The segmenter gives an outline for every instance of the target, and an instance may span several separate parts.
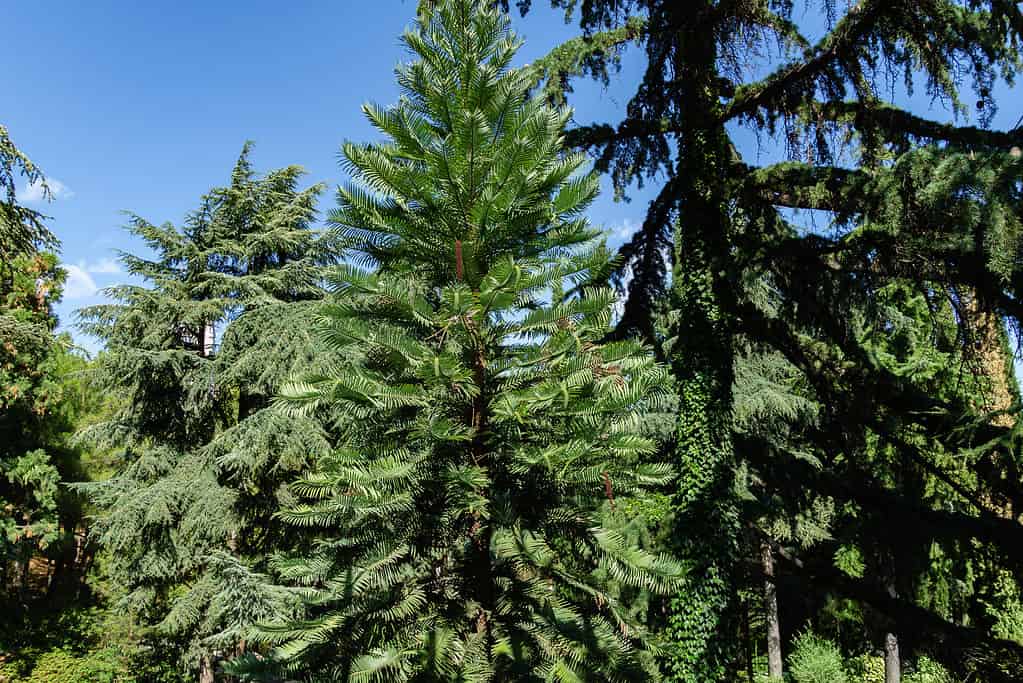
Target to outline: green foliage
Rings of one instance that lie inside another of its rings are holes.
[[[853,545],[842,545],[836,550],[834,560],[836,567],[847,574],[857,578],[862,578],[866,569],[862,554],[858,548]]]
[[[137,679],[115,649],[105,649],[93,652],[79,658],[64,650],[52,650],[42,655],[36,662],[28,677],[24,679],[25,683],[134,683]]]
[[[940,664],[924,656],[920,656],[917,660],[912,670],[905,675],[903,679],[906,683],[956,683],[956,679],[949,673],[947,669]]]
[[[666,304],[674,316],[664,348],[681,392],[678,451],[683,483],[676,503],[681,545],[707,567],[707,591],[689,590],[695,608],[674,618],[686,658],[676,675],[681,681],[734,678],[742,661],[726,614],[736,548],[729,546],[744,526],[781,537],[806,570],[793,571],[814,588],[810,602],[853,605],[866,622],[889,619],[918,629],[912,608],[924,605],[940,618],[930,622],[949,667],[962,666],[968,641],[979,647],[992,646],[978,598],[991,583],[988,563],[1002,563],[1019,541],[986,533],[985,525],[1006,513],[1008,499],[1019,499],[1015,393],[1004,391],[996,411],[985,405],[984,376],[1004,381],[1004,362],[980,369],[963,351],[973,344],[971,299],[996,322],[1018,329],[1020,131],[990,131],[996,79],[1013,80],[1019,68],[1023,13],[1015,3],[932,2],[925,5],[873,2],[849,4],[773,2],[551,1],[579,20],[582,36],[552,52],[551,63],[586,66],[575,72],[603,79],[618,63],[623,40],[635,43],[641,67],[623,119],[580,126],[568,134],[573,143],[592,152],[619,192],[655,178],[660,185],[640,230],[623,248],[618,281],[628,294],[618,332],[663,341],[654,321]],[[964,119],[975,99],[978,126],[931,120],[897,107],[919,85]],[[748,342],[753,356],[783,356],[792,383],[760,382],[736,358]],[[820,10],[828,29],[811,37],[800,14]],[[741,504],[729,498],[729,470],[738,469]],[[754,156],[736,128],[748,125],[759,143]],[[703,642],[726,641],[724,652],[705,654]],[[790,161],[759,165],[762,151]],[[816,408],[801,413],[793,395]],[[752,280],[772,301],[749,291]],[[878,608],[893,590],[899,598]],[[845,572],[830,572],[836,557]],[[625,30],[639,18],[643,30]]]
[[[846,668],[849,674],[850,680],[856,683],[886,683],[885,678],[885,665],[884,658],[880,656],[869,654],[861,654],[847,662]]]
[[[1023,604],[1018,583],[1019,402],[1005,326],[1019,333],[1021,131],[990,131],[995,78],[1013,79],[1020,65],[1023,9],[1006,2],[855,3],[842,15],[826,0],[827,30],[817,43],[803,36],[789,1],[551,0],[580,21],[583,32],[521,70],[509,69],[519,43],[488,0],[421,0],[418,25],[403,38],[416,60],[398,68],[399,103],[363,109],[385,141],[344,146],[345,183],[327,235],[311,230],[320,185],[300,191],[298,167],[254,174],[246,144],[228,186],[212,189],[180,228],[132,216],[130,230],[154,256],[121,255],[128,272],[145,283],[111,288],[113,303],[84,310],[82,327],[107,345],[93,366],[69,352],[52,312],[64,278],[40,213],[17,204],[16,180],[45,185],[45,177],[0,128],[0,538],[6,607],[25,598],[31,559],[66,571],[83,523],[86,491],[99,512],[94,531],[126,622],[103,618],[104,638],[76,611],[50,629],[4,636],[3,649],[18,654],[0,673],[31,681],[172,681],[169,665],[257,650],[230,666],[240,675],[300,675],[320,680],[732,680],[758,659],[760,574],[745,561],[766,540],[778,547],[783,618],[814,625],[786,645],[794,681],[883,680],[883,659],[865,653],[843,664],[841,652],[876,652],[876,632],[922,630],[903,641],[908,683],[946,683],[965,673],[983,680],[1019,680],[1023,664]],[[567,145],[591,150],[621,197],[632,183],[664,178],[642,227],[614,263],[583,215],[599,185]],[[631,44],[645,61],[624,121],[567,130],[572,77],[607,79]],[[897,97],[900,77],[964,115],[968,79],[978,95],[979,127],[927,121],[882,100]],[[791,160],[758,168],[738,155],[737,123],[784,148]],[[614,295],[600,285],[609,278],[629,295],[612,331]],[[827,229],[800,221],[788,208],[827,212]],[[909,650],[922,642],[947,668]]]
[[[789,671],[795,683],[844,683],[849,680],[845,668],[841,652],[834,643],[817,635],[809,630],[804,630],[794,639],[789,660]],[[865,672],[866,680],[871,680],[869,672]]]
[[[151,248],[153,259],[122,253],[124,268],[147,284],[112,287],[106,294],[116,302],[82,310],[82,328],[106,342],[93,377],[98,389],[123,397],[104,420],[85,426],[78,439],[101,449],[114,449],[120,461],[113,477],[79,487],[101,511],[91,531],[108,555],[111,578],[126,589],[118,604],[156,633],[183,644],[186,669],[217,652],[230,652],[245,639],[244,630],[256,621],[289,612],[295,600],[284,592],[264,591],[261,572],[270,553],[300,542],[272,516],[290,497],[284,486],[329,446],[320,425],[312,420],[286,417],[269,409],[270,400],[285,376],[310,363],[312,339],[308,332],[313,303],[322,296],[320,269],[334,257],[329,237],[311,228],[320,185],[299,190],[300,168],[292,166],[259,175],[252,170],[246,144],[226,186],[212,189],[182,226],[155,226],[134,215],[128,229]]]
[[[173,662],[159,655],[167,653],[166,643],[141,641],[129,625],[127,629],[118,615],[99,607],[65,606],[61,610],[39,604],[33,610],[22,615],[17,627],[0,635],[0,652],[8,653],[0,670],[0,682],[10,683],[184,683],[184,679],[177,674]]]
[[[5,126],[0,125],[0,272],[16,257],[34,254],[41,250],[55,249],[58,245],[56,238],[44,223],[42,214],[19,204],[16,195],[16,173],[24,178],[27,182],[40,184],[46,199],[51,196],[42,171],[22,152],[14,145]]]
[[[626,512],[671,478],[671,467],[651,461],[656,442],[639,433],[641,411],[657,407],[665,392],[666,369],[635,341],[601,343],[609,328],[614,294],[591,283],[608,269],[608,254],[582,214],[598,190],[593,176],[581,172],[583,157],[561,152],[561,134],[570,114],[527,95],[530,73],[507,68],[518,45],[504,17],[479,0],[454,0],[442,3],[403,38],[418,59],[397,69],[403,97],[393,108],[364,107],[367,116],[389,139],[374,145],[345,144],[345,163],[355,180],[339,190],[340,207],[329,216],[351,262],[331,273],[332,298],[322,311],[319,334],[332,362],[285,388],[283,408],[293,414],[317,416],[330,424],[340,447],[291,488],[303,502],[281,514],[291,524],[321,533],[309,552],[280,557],[274,568],[305,597],[307,619],[266,624],[261,636],[284,671],[326,680],[656,680],[656,639],[643,624],[645,595],[662,595],[678,587],[683,568],[668,555],[642,547],[643,524]],[[265,668],[256,657],[235,664],[236,673]]]
[[[1023,600],[1019,583],[1011,572],[1003,570],[998,572],[994,581],[992,593],[986,606],[989,618],[994,620],[992,631],[996,637],[1017,642],[1023,643]]]
[[[22,598],[29,587],[29,563],[36,555],[59,561],[73,553],[75,524],[81,519],[80,500],[59,488],[61,480],[80,480],[79,454],[67,441],[76,419],[89,410],[76,376],[85,363],[70,350],[70,337],[53,333],[57,323],[52,307],[60,299],[66,272],[57,265],[57,255],[46,250],[58,245],[42,221],[41,213],[17,205],[15,171],[31,183],[45,183],[41,171],[11,143],[5,128],[0,125],[0,568],[5,579],[0,589],[0,600],[9,601],[9,588],[17,588]]]

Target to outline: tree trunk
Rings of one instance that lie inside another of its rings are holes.
[[[885,674],[885,683],[899,683],[901,678],[901,666],[897,635],[889,630],[885,635],[884,652]],[[895,578],[897,574],[895,557],[893,553],[889,558],[889,577],[887,583],[887,591],[890,597],[894,599],[898,597],[898,591],[896,587]]]
[[[671,363],[679,397],[676,451],[679,473],[675,507],[675,532],[680,556],[692,568],[677,596],[668,628],[677,652],[671,664],[674,682],[695,683],[737,679],[742,665],[740,643],[735,642],[737,620],[741,618],[737,589],[739,513],[734,484],[734,451],[732,441],[733,315],[728,189],[731,148],[721,120],[716,41],[706,39],[716,22],[715,6],[710,2],[672,3],[671,23],[680,27],[674,54],[675,87],[671,90],[685,116],[679,139],[678,165],[667,189],[675,208],[666,215],[677,215],[670,300],[674,316],[673,334],[678,340],[672,351]]]
[[[777,590],[775,579],[773,552],[770,542],[764,542],[761,547],[761,556],[762,566],[765,578],[764,585],[764,603],[767,635],[768,677],[774,679],[781,679],[783,675],[783,664],[780,625],[778,610]]]
[[[890,632],[885,635],[885,653],[884,657],[885,663],[885,683],[900,683],[901,677],[901,666],[897,636]]]
[[[200,663],[200,667],[198,683],[214,683],[215,679],[213,665],[212,656],[207,654],[202,656]]]
[[[1014,403],[1020,399],[1015,383],[1009,382],[1014,371],[1012,355],[1003,321],[996,311],[984,302],[975,290],[968,289],[960,294],[960,313],[968,344],[967,355],[971,354],[975,373],[984,380],[986,385],[975,400],[975,408],[999,414],[992,415],[991,424],[1011,429],[1015,423],[1015,416],[1009,413]],[[981,476],[989,484],[981,489],[981,497],[996,514],[1007,519],[1018,519],[1021,512],[1013,498],[991,490],[991,479],[998,480],[1004,468],[998,464],[1002,449],[997,449],[986,456],[986,472]]]
[[[750,606],[748,601],[744,600],[742,612],[742,631],[741,636],[744,646],[746,670],[747,680],[751,683],[755,683],[755,679],[754,660],[755,654],[753,650],[753,640],[751,636],[750,617]]]
[[[27,595],[29,590],[29,581],[32,555],[31,552],[26,552],[24,560],[21,567],[20,586],[21,593],[23,597]]]
[[[266,407],[269,403],[265,395],[248,393],[243,388],[239,393],[239,399],[238,420],[241,421],[247,418],[253,414]]]
[[[66,578],[68,571],[68,563],[67,552],[66,550],[53,560],[52,571],[48,576],[47,595],[51,598],[60,592],[64,586],[68,583]]]

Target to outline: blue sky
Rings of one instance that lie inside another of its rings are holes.
[[[231,168],[246,138],[255,141],[253,160],[259,170],[299,163],[309,171],[308,182],[324,181],[333,187],[341,178],[336,156],[344,139],[365,140],[376,137],[359,110],[367,99],[387,104],[397,97],[392,68],[405,56],[397,38],[415,15],[415,0],[268,2],[172,2],[133,3],[104,0],[93,2],[5,3],[5,67],[0,74],[0,92],[14,95],[3,100],[0,116],[16,143],[44,170],[58,196],[52,204],[32,203],[52,217],[50,224],[63,243],[62,258],[72,274],[58,313],[65,328],[72,322],[74,309],[102,300],[95,290],[122,280],[114,249],[140,250],[122,229],[127,209],[155,222],[180,221],[209,187],[227,182]],[[534,12],[514,24],[527,43],[518,57],[529,62],[572,34],[562,14],[538,4]],[[606,192],[591,216],[618,233],[642,219],[645,193],[638,193],[633,204],[614,204]],[[619,82],[608,91],[586,82],[579,87],[578,105],[607,118],[620,114],[627,95]],[[38,194],[28,189],[21,196],[30,203]],[[330,207],[334,197],[325,194],[320,207]],[[622,74],[625,85],[639,74]]]
[[[323,181],[332,187],[342,179],[336,159],[343,140],[368,140],[377,138],[358,109],[365,100],[392,103],[397,95],[392,69],[404,56],[397,37],[415,14],[415,0],[309,0],[302,2],[115,2],[111,0],[32,2],[14,0],[4,6],[5,67],[0,76],[0,118],[18,145],[45,171],[58,198],[50,204],[41,203],[32,188],[23,188],[22,199],[53,217],[50,224],[63,243],[62,259],[72,275],[58,312],[66,329],[73,320],[74,309],[102,300],[97,289],[123,280],[114,250],[142,250],[123,231],[126,210],[156,222],[179,222],[209,187],[224,183],[245,139],[255,141],[253,162],[261,170],[297,163],[309,170],[308,183]],[[618,120],[640,74],[640,59],[626,58],[624,71],[606,88],[582,80],[572,98],[579,122]],[[574,33],[574,26],[564,24],[563,14],[538,0],[525,20],[514,15],[514,28],[527,41],[518,62],[531,61]],[[612,243],[618,244],[641,222],[654,187],[632,192],[632,203],[614,203],[608,189],[589,213],[593,221],[610,229]],[[935,118],[948,117],[919,95],[912,108]],[[1021,111],[1002,111],[995,124],[1010,127]],[[815,14],[797,12],[797,19],[812,26],[822,26]],[[744,135],[747,159],[758,154],[754,139]],[[774,158],[767,140],[760,160]],[[327,193],[320,207],[331,207],[334,197]],[[1000,101],[1012,103],[1012,93],[1005,92]]]

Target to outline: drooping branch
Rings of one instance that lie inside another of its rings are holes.
[[[799,60],[782,66],[763,80],[745,85],[736,90],[735,96],[724,108],[720,119],[726,121],[749,114],[762,107],[776,107],[778,101],[797,88],[805,92],[812,80],[837,63],[843,56],[854,48],[870,31],[891,4],[882,0],[863,0],[841,19],[836,26]]]
[[[643,34],[646,24],[645,17],[630,17],[623,25],[605,31],[589,33],[573,38],[559,45],[544,56],[527,66],[531,82],[540,87],[545,97],[552,102],[564,103],[566,94],[571,92],[570,78],[582,75],[588,75],[606,80],[606,60],[614,55],[624,46],[639,39]]]
[[[668,268],[666,252],[670,252],[671,237],[670,222],[677,204],[678,182],[673,179],[666,183],[657,196],[651,203],[641,229],[618,250],[621,261],[618,271],[613,276],[619,291],[624,290],[627,294],[622,313],[612,336],[616,338],[624,338],[631,334],[637,334],[656,349],[654,323],[654,310],[657,300],[664,296]]]
[[[883,102],[837,101],[817,104],[813,108],[820,117],[829,120],[849,123],[861,130],[879,131],[887,141],[941,141],[966,149],[1002,150],[1009,152],[1015,146],[1023,145],[1023,127],[1005,131],[990,130],[974,126],[959,126],[930,120],[910,113],[902,109]]]
[[[888,142],[945,142],[965,150],[1000,150],[1016,154],[1023,145],[1023,127],[1003,131],[986,129],[976,126],[959,126],[926,119],[884,102],[867,103],[852,101],[815,104],[813,113],[821,119],[849,124],[862,131],[879,132]],[[616,126],[605,123],[580,126],[569,130],[566,135],[566,145],[577,148],[594,148],[609,144],[657,135],[679,133],[682,127],[666,119],[656,121],[627,118]]]
[[[626,118],[616,127],[609,124],[592,124],[571,129],[566,132],[566,145],[570,147],[591,149],[616,142],[622,142],[638,138],[680,131],[680,127],[673,125],[666,119],[658,121],[648,121],[640,119]]]
[[[844,462],[840,471],[816,467],[806,461],[766,447],[763,442],[738,434],[737,439],[744,452],[761,470],[772,474],[769,479],[773,482],[788,482],[801,488],[811,485],[809,490],[843,501],[855,502],[868,514],[891,525],[900,524],[912,535],[924,534],[928,538],[975,539],[992,544],[1013,561],[1023,563],[1023,526],[1014,520],[1000,517],[975,502],[969,504],[980,511],[976,516],[956,509],[935,508],[908,498],[896,491],[885,488],[866,469],[849,458]],[[836,435],[817,430],[808,434],[812,444],[834,452]]]

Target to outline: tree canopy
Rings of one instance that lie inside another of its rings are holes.
[[[401,41],[409,59],[396,67],[397,101],[361,110],[380,139],[342,144],[336,202],[318,226],[321,184],[303,188],[297,165],[258,173],[246,143],[226,183],[205,193],[180,225],[157,225],[130,213],[127,229],[145,248],[119,256],[132,281],[106,290],[107,302],[81,310],[79,326],[105,346],[92,360],[71,351],[52,311],[64,278],[45,216],[18,203],[17,182],[46,188],[46,178],[0,129],[0,525],[4,533],[2,595],[28,625],[25,606],[59,599],[100,607],[115,645],[59,646],[79,667],[136,667],[152,679],[359,681],[886,681],[1023,680],[1023,486],[1017,374],[1023,253],[1023,127],[992,127],[1022,61],[1023,8],[1000,0],[793,2],[786,0],[550,0],[579,31],[539,59],[520,67],[514,15],[538,10],[530,0],[421,0]],[[643,187],[654,191],[641,226],[614,255],[591,222],[602,173],[621,200]],[[582,79],[630,91],[623,117],[570,106]],[[0,641],[10,651],[51,625]],[[910,107],[915,91],[932,99],[932,115]],[[42,672],[46,657],[13,659]]]

